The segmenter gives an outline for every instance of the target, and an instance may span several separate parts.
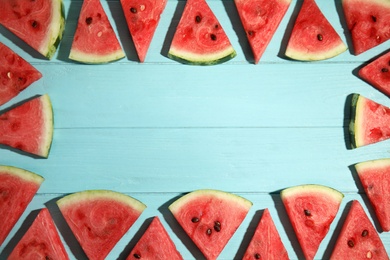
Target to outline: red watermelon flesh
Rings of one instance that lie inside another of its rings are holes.
[[[160,259],[163,260],[167,259],[174,260],[178,260],[183,259],[181,255],[177,250],[176,247],[163,226],[158,217],[154,217],[151,223],[143,235],[132,250],[126,260],[137,259],[152,259],[156,260]]]
[[[54,223],[47,208],[42,208],[38,215],[28,230],[21,239],[13,250],[7,260],[21,260],[46,259],[65,260],[69,259],[69,258],[63,245]]]
[[[233,194],[221,191],[213,190],[198,190],[187,194],[177,200],[168,207],[183,229],[204,255],[208,259],[216,259],[235,232],[246,216],[253,203],[243,198]]]
[[[359,178],[368,197],[374,209],[383,231],[390,231],[390,163],[390,159],[377,159],[379,160],[368,161],[359,163],[354,166],[358,174]]]
[[[346,22],[351,35],[355,55],[358,55],[386,41],[390,38],[390,2],[387,0],[343,0],[342,3]]]
[[[89,190],[75,193],[67,196],[57,201],[59,208],[70,228],[86,254],[90,260],[101,259],[105,259],[109,253],[116,244],[134,223],[143,211],[146,206],[137,200],[124,194],[107,190]]]
[[[167,0],[121,0],[121,3],[128,27],[134,43],[140,62],[144,62],[145,58],[154,34],[159,22],[162,13],[166,6]]]
[[[388,52],[368,64],[359,70],[359,76],[366,81],[382,92],[389,96],[390,96],[390,52]]]
[[[359,259],[379,259],[384,260],[389,259],[383,244],[379,236],[358,200],[354,200],[341,230],[330,258],[332,260]]]
[[[221,63],[231,59],[236,56],[236,53],[219,21],[205,0],[187,0],[185,7],[178,25],[169,50],[168,55],[171,59],[184,63],[194,65],[212,65]]]
[[[256,229],[253,237],[244,255],[243,260],[251,260],[255,259],[270,260],[274,259],[283,260],[288,260],[288,254],[282,242],[279,234],[273,221],[268,209],[265,209],[262,217]]]
[[[30,64],[21,57],[14,52],[4,44],[0,42],[0,73],[1,77],[0,88],[0,106],[4,104],[16,96],[22,91],[34,82],[38,80],[42,77],[42,74]]]
[[[80,13],[76,30],[72,44],[69,57],[70,59],[84,63],[105,63],[117,60],[123,58],[125,55],[113,29],[100,1],[101,0],[84,0]]]
[[[7,111],[0,115],[0,144],[15,148],[28,153],[37,155],[41,157],[48,157],[53,135],[53,115],[51,103],[48,95],[46,94],[32,99],[22,104]]]
[[[321,11],[314,0],[304,0],[294,24],[286,50],[286,56],[297,60],[308,61],[329,59],[338,55],[346,50],[347,48],[343,41]]]
[[[36,0],[32,1],[20,0],[0,0],[0,24],[1,24],[29,45],[43,55],[50,59],[54,54],[63,34],[65,21],[64,16],[62,2],[61,0]]]
[[[44,180],[44,178],[34,173],[18,168],[10,166],[0,166],[0,241],[0,245],[2,244],[13,227],[23,213]]]
[[[304,255],[306,259],[314,259],[320,244],[328,232],[331,225],[339,209],[343,195],[343,194],[338,191],[328,187],[320,185],[300,185],[284,189],[281,193],[281,197],[291,223],[302,249]]]
[[[378,103],[371,100],[358,94],[354,94],[352,99],[351,112],[351,119],[350,123],[349,128],[351,139],[351,145],[355,148],[379,142],[390,138],[390,108]]]
[[[272,38],[289,7],[292,0],[255,0],[251,1],[243,0],[235,0],[235,4],[246,34],[254,56],[254,60],[256,64],[258,63],[265,50]]]

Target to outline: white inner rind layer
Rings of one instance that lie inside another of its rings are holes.
[[[188,51],[181,50],[171,46],[169,53],[171,55],[190,62],[197,63],[210,63],[223,59],[228,56],[235,55],[235,51],[233,47],[231,46],[225,49],[218,52],[215,52],[203,54],[196,53]]]
[[[189,193],[180,198],[174,202],[168,207],[170,211],[174,214],[184,206],[190,201],[195,200],[198,198],[205,197],[211,197],[216,199],[220,199],[231,202],[232,204],[239,205],[249,210],[253,204],[252,202],[244,198],[234,194],[225,192],[223,191],[208,189],[203,189],[201,190],[197,190]]]
[[[364,128],[359,126],[365,124],[365,121],[364,110],[366,106],[367,100],[366,98],[360,95],[359,96],[356,105],[355,119],[353,129],[354,129],[355,143],[356,147],[359,147],[365,145],[365,140],[364,131],[360,131]]]
[[[113,61],[118,60],[125,57],[125,53],[121,50],[105,55],[92,54],[83,52],[76,50],[71,50],[69,57],[70,59],[84,63],[91,64],[107,63]]]
[[[57,201],[57,204],[60,208],[79,204],[81,202],[88,201],[92,201],[104,199],[122,203],[127,205],[141,213],[146,207],[146,205],[130,196],[117,192],[109,190],[86,190],[68,195],[64,197]]]
[[[295,196],[305,194],[322,194],[322,196],[324,196],[332,198],[336,201],[341,201],[344,197],[343,193],[340,192],[332,188],[326,186],[314,184],[309,184],[305,185],[301,185],[292,187],[285,189],[281,192],[281,196],[282,200],[295,197]]]
[[[40,143],[40,148],[39,155],[44,157],[48,156],[52,141],[53,137],[53,124],[54,126],[53,112],[52,105],[49,97],[48,94],[47,94],[40,96],[40,99],[42,107],[42,116],[44,121],[43,126],[41,138]]]
[[[367,171],[365,170],[376,169],[381,169],[390,167],[390,158],[383,158],[385,159],[380,159],[367,161],[356,164],[355,167],[359,176],[364,174]]]
[[[307,61],[313,61],[329,59],[334,57],[346,51],[347,47],[342,41],[339,45],[325,52],[318,52],[318,53],[299,51],[301,50],[295,50],[291,48],[287,48],[286,51],[286,56],[296,60]]]
[[[14,175],[28,182],[33,182],[37,184],[37,185],[41,185],[41,184],[44,180],[45,179],[41,176],[32,172],[19,168],[11,166],[0,166],[0,174],[4,174],[3,173]]]

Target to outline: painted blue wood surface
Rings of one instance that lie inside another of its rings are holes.
[[[167,210],[168,204],[183,193],[202,188],[212,188],[233,192],[251,200],[254,204],[245,221],[221,254],[219,259],[240,259],[263,209],[269,208],[291,259],[301,259],[302,255],[279,198],[279,190],[290,186],[309,183],[323,184],[339,190],[346,195],[337,217],[319,250],[316,259],[326,259],[330,254],[349,202],[354,199],[360,200],[377,227],[377,221],[351,169],[352,164],[367,160],[388,157],[390,140],[353,150],[349,149],[346,128],[349,122],[348,97],[353,93],[359,93],[380,103],[390,106],[389,98],[358,78],[355,72],[360,66],[388,49],[388,41],[356,57],[348,51],[330,60],[306,63],[284,59],[282,54],[299,2],[294,0],[259,64],[255,65],[233,1],[208,0],[209,5],[219,19],[237,52],[237,57],[223,64],[209,67],[187,66],[168,59],[166,53],[186,1],[169,0],[144,63],[138,63],[134,48],[125,23],[119,1],[101,1],[128,57],[117,62],[103,65],[90,65],[78,64],[67,59],[82,0],[64,0],[67,23],[64,38],[55,57],[49,61],[42,58],[4,28],[0,28],[0,41],[6,44],[41,71],[44,77],[6,104],[0,107],[1,111],[34,95],[48,93],[52,101],[55,118],[55,130],[52,148],[48,159],[36,159],[3,147],[0,151],[0,163],[24,168],[42,175],[46,180],[24,214],[0,249],[0,259],[5,258],[27,227],[33,211],[46,206],[51,210],[72,259],[83,259],[82,253],[63,223],[55,206],[55,200],[69,193],[89,189],[111,189],[128,194],[144,202],[148,207],[141,217],[110,254],[108,259],[122,259],[143,231],[147,220],[158,215],[185,259],[198,259],[202,256],[185,235]],[[318,5],[345,42],[351,44],[343,23],[340,1],[317,0]],[[390,253],[390,233],[380,233],[386,248]]]

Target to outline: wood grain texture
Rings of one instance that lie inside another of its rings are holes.
[[[283,53],[293,21],[301,4],[301,0],[294,0],[259,64],[255,65],[233,1],[225,0],[208,0],[209,7],[215,12],[238,54],[235,58],[220,65],[205,67],[183,65],[167,58],[167,51],[185,4],[183,0],[169,0],[144,63],[139,64],[118,0],[101,1],[126,53],[126,59],[103,65],[86,65],[73,62],[68,57],[82,0],[64,0],[65,12],[67,24],[63,40],[55,57],[51,61],[45,60],[4,28],[0,26],[0,41],[6,44],[42,72],[44,77],[9,102],[0,107],[0,113],[32,96],[48,93],[53,103],[55,126],[53,145],[48,159],[37,159],[2,146],[0,150],[0,164],[16,166],[38,173],[46,179],[32,202],[0,249],[0,259],[4,259],[32,221],[36,208],[49,207],[71,259],[84,259],[83,255],[55,205],[57,199],[67,194],[87,189],[110,189],[128,194],[144,202],[149,207],[111,253],[108,259],[124,259],[142,233],[153,216],[158,215],[185,259],[202,259],[201,254],[185,235],[166,208],[169,204],[184,193],[203,188],[220,189],[241,195],[254,203],[246,219],[218,259],[240,259],[264,208],[269,209],[291,259],[302,259],[302,254],[279,197],[279,191],[290,186],[309,183],[323,184],[337,189],[345,194],[339,213],[317,254],[315,259],[328,259],[351,200],[359,199],[379,231],[378,223],[352,168],[355,163],[367,160],[389,157],[390,140],[353,150],[349,149],[349,137],[346,132],[350,117],[349,98],[352,93],[358,93],[390,107],[389,98],[358,78],[356,74],[357,69],[389,48],[388,41],[356,57],[348,51],[330,60],[306,63],[285,59]],[[317,4],[346,43],[350,46],[350,39],[343,20],[340,1],[316,0]],[[390,233],[379,233],[389,254],[390,251]]]

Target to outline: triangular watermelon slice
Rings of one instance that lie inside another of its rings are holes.
[[[360,69],[358,73],[361,78],[382,92],[389,96],[390,96],[390,52],[387,53],[374,60]]]
[[[236,56],[236,53],[219,21],[208,5],[205,0],[187,0],[185,7],[178,25],[167,56],[172,59],[183,63],[195,65],[212,65],[221,63],[231,59]]]
[[[390,138],[390,108],[378,103],[371,100],[358,94],[352,94],[351,111],[351,120],[349,124],[349,129],[352,149],[386,140]]]
[[[46,57],[51,59],[55,52],[62,38],[65,26],[65,21],[62,0],[39,0],[35,1],[15,0],[0,0],[0,24],[1,24],[37,51]]]
[[[268,209],[265,209],[258,225],[255,230],[254,236],[253,236],[249,245],[243,257],[243,260],[264,259],[270,259],[287,260],[289,259],[288,254],[285,248]]]
[[[158,217],[154,217],[152,221],[147,229],[135,246],[126,259],[126,260],[149,259],[161,259],[180,260],[184,258],[181,255],[177,250],[175,245],[169,236],[169,235],[163,226]]]
[[[243,221],[252,205],[252,203],[246,199],[230,193],[216,190],[196,190],[185,195],[178,199],[169,206],[169,209],[187,234],[204,255],[208,259],[216,259],[242,222]]]
[[[384,260],[389,259],[383,244],[378,234],[361,205],[357,200],[354,200],[341,230],[335,245],[330,259],[333,260],[360,259],[379,259]]]
[[[53,115],[52,106],[48,95],[46,94],[32,99],[1,114],[0,115],[0,144],[2,144],[19,150],[45,158],[48,157],[53,137]]]
[[[114,31],[100,1],[101,0],[84,0],[80,13],[76,30],[71,48],[69,57],[70,59],[84,63],[95,64],[111,62],[126,57]]]
[[[140,62],[144,62],[145,58],[154,34],[159,22],[162,13],[167,3],[167,0],[120,0],[128,27],[134,43]]]
[[[0,42],[0,73],[1,77],[0,86],[0,106],[4,104],[16,96],[34,82],[38,80],[42,77],[41,73],[29,63],[17,54],[4,44]]]
[[[254,62],[257,64],[271,40],[290,5],[291,0],[255,0],[251,1],[243,0],[234,0],[242,24],[246,33],[250,45],[254,56]]]
[[[71,194],[64,197],[56,202],[67,223],[89,259],[105,259],[109,253],[116,244],[135,222],[146,207],[143,203],[127,195],[118,192],[106,190],[88,190]]]
[[[304,0],[294,24],[286,50],[286,56],[296,60],[307,61],[312,61],[328,59],[336,56],[345,51],[347,47],[317,5],[314,0]]]
[[[313,259],[322,241],[328,232],[331,225],[338,211],[344,195],[336,190],[326,186],[310,184],[311,185],[301,185],[292,187],[285,189],[281,192],[281,197],[291,223],[302,249],[304,255],[306,259]]]
[[[387,0],[342,0],[342,4],[347,25],[351,35],[355,55],[358,55],[390,39],[390,2]]]
[[[0,245],[1,245],[32,199],[44,180],[42,176],[36,174],[22,169],[10,166],[0,166],[0,217]]]
[[[390,163],[390,159],[377,159],[377,160],[362,162],[355,165],[356,170],[363,187],[375,211],[377,217],[383,230],[387,232],[390,231]]]
[[[42,208],[32,224],[13,250],[9,256],[7,260],[15,260],[48,259],[65,260],[69,259],[63,244],[62,243],[60,237],[53,221],[47,208]]]

